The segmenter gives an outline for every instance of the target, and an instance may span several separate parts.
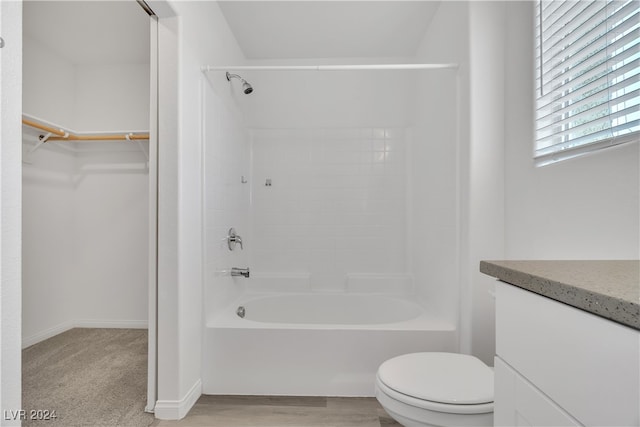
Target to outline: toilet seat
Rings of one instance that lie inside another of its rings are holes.
[[[481,361],[473,356],[451,353],[411,353],[389,359],[380,366],[375,383],[382,393],[393,399],[412,406],[433,411],[455,414],[477,414],[493,412],[493,371]]]
[[[491,413],[494,411],[494,402],[479,404],[445,404],[438,402],[430,401],[421,399],[398,392],[390,388],[380,380],[379,376],[376,377],[376,391],[383,394],[387,397],[398,402],[418,408],[436,412],[440,412],[450,414],[456,414],[467,415]]]

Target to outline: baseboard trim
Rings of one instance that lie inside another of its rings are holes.
[[[202,393],[202,383],[199,378],[197,381],[182,399],[178,400],[157,400],[154,411],[155,418],[163,420],[179,420],[185,417],[189,411],[196,402]]]
[[[71,320],[60,324],[53,327],[37,333],[22,340],[22,349],[26,348],[45,340],[74,328],[116,328],[139,329],[148,329],[148,322],[145,320],[128,320],[124,321],[116,320],[105,320],[85,319],[83,320]]]
[[[33,345],[74,328],[75,324],[74,321],[67,321],[55,326],[45,330],[37,333],[33,335],[22,339],[22,349],[26,348]]]
[[[76,320],[74,323],[74,327],[81,328],[112,328],[135,329],[148,329],[148,321],[144,320],[111,320],[89,319],[83,319],[81,320]]]

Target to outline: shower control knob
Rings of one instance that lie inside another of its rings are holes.
[[[236,311],[236,313],[240,318],[244,318],[246,312],[244,307],[243,306],[239,306]]]
[[[236,234],[236,232],[234,228],[230,228],[228,232],[227,240],[229,251],[233,251],[238,243],[240,246],[241,250],[243,250],[243,245],[242,238],[240,235]]]

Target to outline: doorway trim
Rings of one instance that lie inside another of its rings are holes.
[[[149,156],[149,234],[148,297],[148,359],[147,390],[147,404],[145,408],[145,412],[154,412],[155,404],[157,400],[157,379],[158,375],[157,368],[157,323],[158,315],[157,311],[158,244],[158,115],[158,20],[156,15],[150,15],[150,101]]]

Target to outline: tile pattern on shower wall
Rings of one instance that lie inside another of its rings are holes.
[[[401,128],[349,128],[345,129],[252,129],[252,204],[251,209],[252,239],[251,263],[255,273],[278,274],[309,273],[313,287],[323,289],[343,289],[348,273],[378,274],[382,275],[403,274],[405,269],[406,177],[405,131]]]

